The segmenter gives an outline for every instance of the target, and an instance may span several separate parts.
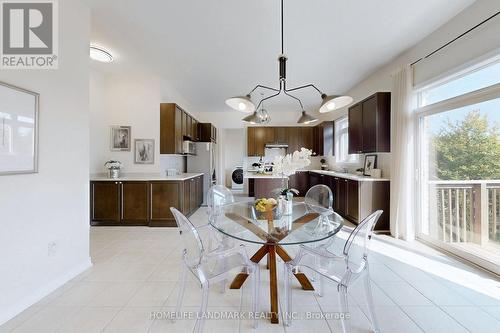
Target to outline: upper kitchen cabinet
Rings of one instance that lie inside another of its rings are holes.
[[[333,149],[333,122],[325,122],[315,127],[297,127],[247,127],[247,156],[263,156],[265,152],[265,144],[287,144],[289,154],[303,147],[312,150],[314,156],[323,155],[324,147],[327,147],[327,152]]]
[[[199,122],[180,107],[174,103],[160,103],[160,154],[182,154],[182,143],[185,138],[194,141],[199,141]]]
[[[390,119],[391,115],[390,104],[391,95],[390,92],[379,92],[354,105],[349,108],[349,125],[348,129],[349,141],[349,154],[384,152],[390,152]]]
[[[217,130],[215,126],[213,124],[209,123],[199,123],[198,128],[199,126],[199,137],[201,142],[211,142],[216,143],[217,141]]]

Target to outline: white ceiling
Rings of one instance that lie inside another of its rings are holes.
[[[164,77],[198,112],[230,110],[223,101],[229,96],[245,94],[258,83],[276,87],[278,83],[277,57],[280,52],[279,0],[177,0],[84,0],[92,8],[92,42],[107,48],[115,55],[115,63],[98,66],[103,70],[112,72],[135,71],[150,71]],[[312,82],[325,92],[331,94],[345,92],[365,77],[419,41],[473,2],[475,0],[348,0],[285,0],[285,52],[289,59],[287,64],[288,88]],[[320,99],[314,90],[301,92],[307,109],[317,109]],[[274,109],[294,110],[298,107],[291,99],[280,99],[270,104]]]

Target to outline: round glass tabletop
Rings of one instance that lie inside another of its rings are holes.
[[[253,202],[237,202],[223,207],[218,216],[212,218],[211,225],[220,232],[230,237],[247,242],[262,244],[273,244],[286,245],[301,244],[320,241],[328,238],[336,234],[343,227],[343,217],[332,211],[320,214],[303,202],[294,202],[290,215],[282,215],[275,210],[267,213],[260,213],[255,210]]]

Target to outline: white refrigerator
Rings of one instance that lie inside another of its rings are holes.
[[[216,175],[216,143],[200,142],[195,143],[196,147],[196,155],[188,155],[187,160],[187,172],[192,173],[204,173],[203,182],[203,205],[206,205],[206,199],[208,190],[211,186],[216,184],[217,180]]]

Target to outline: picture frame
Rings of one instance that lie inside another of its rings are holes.
[[[134,164],[154,164],[155,156],[155,139],[134,139]]]
[[[0,175],[6,175],[38,173],[38,144],[39,122],[39,94],[35,92],[9,84],[4,82],[0,82]]]
[[[110,133],[110,151],[131,151],[131,126],[111,126]]]
[[[369,155],[365,155],[364,166],[363,176],[371,176],[371,170],[377,168],[377,155],[373,154],[367,154]]]

